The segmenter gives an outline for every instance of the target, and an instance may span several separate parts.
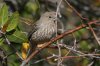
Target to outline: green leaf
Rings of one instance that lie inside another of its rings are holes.
[[[92,48],[89,44],[89,42],[83,40],[83,41],[80,42],[80,46],[81,50],[86,51],[90,51],[88,50]]]
[[[27,38],[26,33],[25,33],[21,31],[16,30],[12,35],[8,35],[7,38],[12,42],[18,43],[22,43],[27,41]]]
[[[0,27],[4,27],[3,26],[8,20],[8,8],[6,4],[4,4],[0,10]]]
[[[10,23],[8,26],[6,31],[8,32],[16,28],[18,24],[19,20],[19,16],[18,12],[14,12],[16,13],[12,13],[14,14],[11,16],[9,21]]]
[[[34,2],[29,1],[26,5],[25,8],[27,8],[27,11],[31,13],[35,13],[39,10],[40,6],[38,0],[34,0]]]
[[[3,38],[0,38],[0,46],[3,45],[3,40],[4,42]]]
[[[79,30],[74,33],[77,38],[81,38],[83,36],[84,38],[87,34],[88,36],[88,32],[87,29],[83,28],[84,29]]]

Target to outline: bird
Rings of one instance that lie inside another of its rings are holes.
[[[56,24],[57,21],[56,12],[52,11],[50,12],[46,12],[42,14],[39,20],[35,22],[36,23],[32,25],[32,30],[29,32],[28,37],[29,42],[30,46],[29,56],[34,50],[35,50],[38,44],[44,44],[46,42],[50,41],[50,39],[54,37],[57,31],[57,22]]]

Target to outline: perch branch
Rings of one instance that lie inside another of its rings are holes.
[[[58,37],[53,38],[48,42],[44,45],[43,44],[43,48],[42,46],[39,50],[34,51],[27,59],[22,62],[21,66],[23,66],[27,64],[32,58],[42,50],[47,47],[52,43],[58,40],[59,39],[60,39],[70,34],[83,28],[87,27],[87,25],[85,24],[83,24],[79,26],[74,29],[67,31],[66,31],[60,35],[56,36]],[[95,24],[100,21],[100,20],[96,20],[88,22],[89,25]]]

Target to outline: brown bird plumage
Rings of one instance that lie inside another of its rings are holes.
[[[49,41],[53,36],[56,32],[57,31],[56,22],[57,21],[56,16],[56,12],[46,12],[42,15],[41,15],[40,19],[33,25],[33,29],[31,31],[28,36],[29,36],[30,46],[30,48],[31,46],[30,51],[33,52],[32,50],[34,50],[34,49],[37,45],[38,44],[44,43]]]

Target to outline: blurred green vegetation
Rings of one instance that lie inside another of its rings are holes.
[[[24,25],[20,20],[21,20],[20,17],[27,19],[28,19],[34,23],[37,19],[38,20],[41,14],[47,11],[56,11],[57,6],[55,6],[57,2],[58,4],[59,2],[58,0],[58,2],[50,0],[44,1],[46,0],[32,0],[28,1],[18,0],[8,1],[0,2],[0,4],[2,3],[3,5],[0,5],[0,31],[1,31],[8,37],[6,37],[11,43],[19,52],[20,56],[21,54],[22,44],[28,42],[28,40],[27,36],[28,32],[26,32],[26,30],[30,30],[31,26],[27,25],[29,24]],[[82,29],[77,31],[70,35],[71,36],[67,36],[62,40],[64,40],[64,44],[71,46],[74,44],[74,40],[76,40],[77,50],[81,51],[88,54],[89,53],[100,53],[98,44],[97,43],[90,30],[89,30],[85,28]],[[89,1],[89,3],[85,3],[88,2],[88,1],[86,0],[71,0],[70,3],[83,15],[87,17],[91,20],[98,19],[100,19],[98,8],[100,7],[100,1],[98,0],[93,0]],[[63,23],[64,31],[69,31],[67,30],[73,29],[79,25],[81,25],[81,19],[77,16],[73,10],[68,7],[69,6],[64,3],[66,2],[62,2],[60,9],[60,10],[62,17],[60,18],[62,23]],[[20,59],[15,53],[14,49],[10,46],[6,42],[4,37],[3,34],[0,34],[0,46],[5,50],[7,55],[11,55],[7,57],[8,61],[8,66],[20,66],[21,62],[19,59]],[[100,64],[100,60],[93,58],[86,58],[88,57],[83,58],[79,57],[81,58],[64,59],[64,64],[70,66],[87,66],[92,62],[94,63],[93,66],[99,66]],[[40,52],[39,54],[39,58],[37,55],[37,57],[40,61],[40,57],[43,58],[47,58],[45,57],[52,56],[54,54],[58,54],[58,49],[52,48],[47,48]],[[55,58],[51,58],[53,59],[45,60],[42,64],[38,62],[36,66],[54,66],[58,63],[55,60]],[[70,51],[65,48],[64,48],[61,50],[62,56],[67,56],[67,53],[69,57],[70,55],[75,56],[73,55],[78,56],[73,52],[68,53],[68,52]],[[98,31],[96,31],[97,36],[99,37],[100,31]],[[100,27],[94,26],[94,28],[99,28],[98,30],[100,29]],[[27,20],[23,22],[30,23]],[[90,7],[90,10],[86,10],[86,8],[89,9]],[[97,51],[97,52],[94,50],[99,50]],[[84,6],[87,5],[87,7]],[[12,2],[14,1],[15,3]],[[74,38],[73,36],[74,34]],[[75,4],[76,3],[78,4]],[[83,8],[80,8],[81,7]],[[20,24],[21,23],[23,24]],[[71,62],[68,62],[69,61]],[[71,63],[72,62],[74,63]]]

